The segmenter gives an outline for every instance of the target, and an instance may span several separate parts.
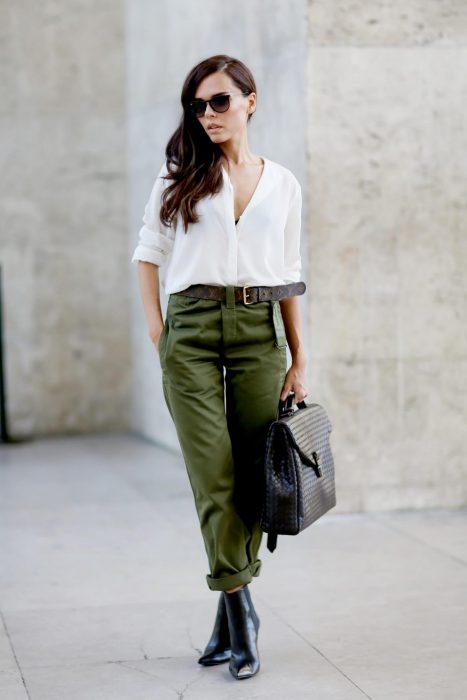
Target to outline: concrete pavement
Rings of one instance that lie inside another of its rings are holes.
[[[297,537],[279,537],[276,552],[269,553],[265,536],[260,553],[264,569],[249,587],[261,622],[259,641],[261,668],[256,677],[240,682],[232,678],[226,665],[203,668],[196,661],[211,633],[218,596],[205,584],[206,558],[187,475],[181,457],[128,433],[51,438],[0,448],[0,697],[5,700],[229,700],[235,698],[315,700],[460,700],[467,696],[467,509],[344,514],[332,511]]]

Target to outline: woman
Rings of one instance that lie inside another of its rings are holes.
[[[286,167],[251,152],[248,144],[247,125],[256,108],[256,85],[250,71],[241,61],[219,54],[197,64],[186,77],[181,96],[184,116],[166,146],[166,157],[149,197],[132,262],[138,261],[139,283],[149,335],[159,353],[164,398],[177,432],[194,497],[209,564],[208,588],[221,592],[212,635],[199,662],[207,666],[229,661],[229,670],[236,679],[250,678],[260,669],[257,642],[259,621],[247,586],[262,568],[258,553],[262,537],[260,525],[262,462],[267,427],[277,418],[279,405],[293,390],[296,403],[306,397],[306,355],[303,347],[298,297],[306,288],[300,277],[301,188],[295,176]],[[165,323],[162,317],[159,294],[159,268],[163,265],[166,272],[164,290],[169,295]],[[291,350],[292,363],[287,372],[286,342]]]

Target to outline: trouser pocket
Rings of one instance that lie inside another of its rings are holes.
[[[272,306],[273,322],[275,334],[275,344],[277,348],[282,348],[287,346],[287,342],[284,323],[281,311],[280,304],[279,300],[272,300],[271,303]]]
[[[163,368],[163,357],[165,349],[165,345],[169,328],[169,319],[167,315],[165,320],[163,329],[159,338],[158,349],[159,360],[162,368]]]

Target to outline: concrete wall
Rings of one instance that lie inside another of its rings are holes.
[[[129,258],[136,243],[145,203],[164,156],[165,144],[178,123],[181,114],[180,91],[186,75],[194,64],[213,54],[224,53],[237,57],[251,68],[257,84],[257,110],[249,125],[249,143],[253,152],[264,155],[291,168],[306,191],[305,104],[304,78],[306,62],[306,1],[298,0],[285,4],[275,0],[266,6],[262,1],[219,4],[214,0],[197,3],[181,2],[175,3],[168,1],[155,3],[143,1],[127,3],[128,97],[130,196],[130,239]],[[132,309],[133,377],[132,427],[149,438],[179,450],[175,430],[162,395],[160,364],[156,351],[148,338],[137,283],[136,265],[130,268]],[[304,230],[303,239],[304,276],[307,275],[307,236]],[[163,297],[162,301],[164,317],[167,300]],[[303,314],[306,322],[306,309],[303,303]],[[306,201],[303,214],[306,220]]]
[[[252,68],[258,84],[258,109],[249,127],[251,149],[291,167],[304,187],[303,250],[308,293],[302,303],[309,354],[309,398],[325,405],[333,422],[339,511],[467,504],[465,452],[467,376],[466,194],[467,4],[460,0],[361,1],[357,0],[229,3],[137,0],[122,2],[75,0],[62,7],[49,0],[43,3],[0,4],[1,250],[4,290],[7,395],[11,430],[16,437],[72,431],[130,429],[178,450],[175,431],[162,397],[159,360],[147,336],[134,266],[130,262],[147,197],[180,113],[179,92],[191,65],[212,53],[225,52],[241,58]]]
[[[0,3],[0,43],[2,50],[0,65],[0,164],[2,184],[0,190],[0,259],[4,275],[4,320],[7,392],[10,432],[16,438],[51,433],[121,429],[128,426],[130,360],[127,251],[128,245],[124,15],[122,2],[75,0],[61,6],[51,0],[41,3]]]
[[[467,5],[462,0],[440,1],[391,0],[372,2],[314,0],[309,6],[309,27],[307,127],[309,182],[309,205],[312,353],[312,385],[333,416],[340,505],[346,509],[364,510],[435,506],[458,506],[467,504],[466,424],[467,368],[467,230],[467,129]]]

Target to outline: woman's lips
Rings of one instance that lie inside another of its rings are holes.
[[[209,129],[207,130],[212,131],[216,131],[222,128],[221,126],[211,126],[207,128]]]

